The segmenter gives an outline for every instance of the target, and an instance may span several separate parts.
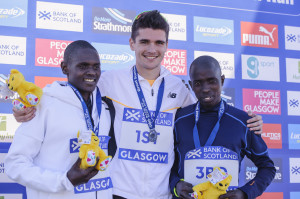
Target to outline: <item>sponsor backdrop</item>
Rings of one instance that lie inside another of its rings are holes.
[[[270,156],[274,159],[276,170],[276,176],[273,183],[259,199],[300,199],[300,60],[300,0],[235,0],[219,1],[197,0],[130,0],[126,1],[118,0],[105,1],[93,0],[86,1],[64,0],[11,0],[7,1],[1,0],[0,7],[0,74],[8,74],[13,67],[19,70],[25,75],[27,80],[33,82],[42,87],[56,80],[66,80],[60,69],[60,64],[65,49],[70,42],[80,39],[87,40],[93,44],[98,51],[101,59],[103,71],[120,69],[132,66],[135,62],[135,57],[128,44],[133,19],[140,12],[146,10],[159,9],[163,14],[170,24],[169,47],[162,64],[174,74],[181,78],[183,82],[188,83],[189,67],[194,58],[203,55],[212,55],[219,61],[226,78],[222,97],[231,105],[247,111],[251,110],[255,113],[263,115],[264,124],[262,137],[269,147]],[[13,139],[15,130],[19,124],[13,119],[11,101],[16,95],[7,100],[0,98],[0,199],[19,198],[26,199],[24,187],[11,181],[5,174],[4,158]],[[241,168],[240,186],[255,176],[257,169],[249,160],[245,160]]]

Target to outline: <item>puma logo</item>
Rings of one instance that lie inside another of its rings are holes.
[[[276,28],[275,26],[271,32],[270,32],[265,28],[262,26],[260,26],[259,29],[259,31],[264,33],[268,35],[269,35],[269,36],[274,43],[273,33],[276,29]]]

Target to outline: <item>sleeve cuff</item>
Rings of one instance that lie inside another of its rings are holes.
[[[64,176],[63,174],[64,178],[63,176],[64,180],[63,178],[63,183],[66,189],[66,190],[71,191],[75,188],[74,187],[72,183],[70,181],[67,176],[67,172],[65,172]]]

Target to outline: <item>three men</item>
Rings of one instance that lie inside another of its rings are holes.
[[[131,49],[135,51],[136,59],[136,65],[124,70],[114,71],[107,71],[102,74],[98,85],[103,96],[106,96],[112,100],[116,111],[116,116],[114,124],[115,137],[118,148],[115,156],[111,164],[111,173],[114,187],[113,190],[115,198],[146,199],[170,199],[169,180],[170,171],[174,161],[174,143],[173,130],[175,114],[178,108],[187,106],[195,102],[191,94],[179,78],[175,77],[166,69],[160,65],[168,46],[168,42],[169,26],[167,22],[157,10],[142,12],[136,17],[132,26],[132,33],[129,41]],[[257,130],[261,130],[261,116],[253,118],[250,122],[259,121],[250,125]],[[19,121],[27,120],[26,117],[33,117],[34,113],[30,112],[29,116],[21,116]]]

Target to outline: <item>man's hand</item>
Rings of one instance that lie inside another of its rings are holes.
[[[98,173],[98,170],[95,168],[99,160],[99,158],[97,158],[97,162],[96,162],[95,166],[87,168],[88,169],[81,169],[80,166],[81,160],[79,157],[77,160],[70,169],[67,173],[67,176],[71,183],[75,186],[86,183],[93,177]]]
[[[219,199],[247,199],[247,195],[242,191],[239,189],[235,189],[237,190],[228,191],[227,193],[220,196]]]
[[[187,182],[183,181],[179,181],[176,185],[176,189],[177,195],[180,197],[178,198],[189,199],[193,199],[189,194],[189,193],[193,193],[193,185]]]
[[[13,108],[13,114],[17,122],[25,122],[29,121],[35,117],[36,108],[34,107],[28,107],[24,109],[19,110],[14,107]]]
[[[251,111],[249,109],[248,114],[251,118],[252,117],[251,119],[247,120],[247,127],[251,128],[250,129],[250,131],[254,131],[255,134],[262,134],[262,130],[263,122],[262,117],[261,115],[257,115]]]

